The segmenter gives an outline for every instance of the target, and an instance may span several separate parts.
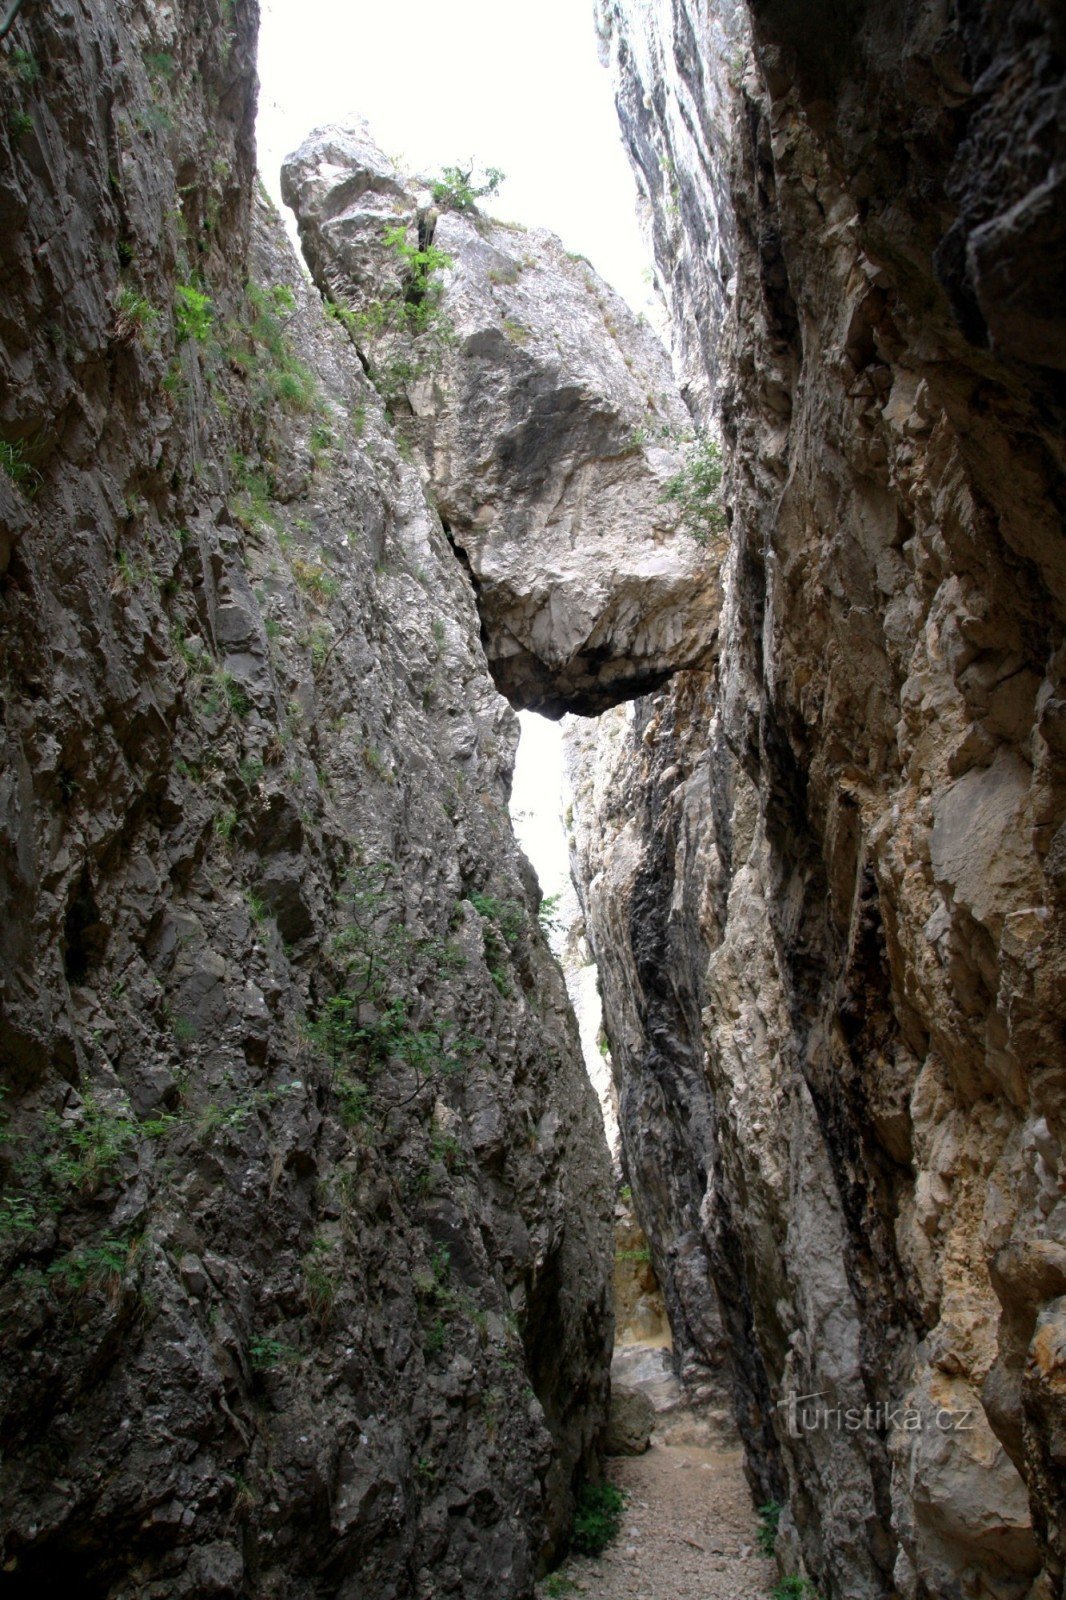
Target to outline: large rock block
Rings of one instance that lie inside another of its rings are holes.
[[[617,1384],[612,1387],[611,1403],[604,1445],[607,1454],[617,1456],[635,1456],[644,1453],[648,1448],[655,1421],[655,1409],[650,1399],[638,1389]]]
[[[590,714],[663,684],[675,670],[711,660],[720,600],[716,560],[680,528],[678,508],[663,492],[681,465],[680,448],[691,425],[660,342],[582,258],[569,256],[554,236],[436,207],[426,186],[403,177],[364,132],[329,129],[314,133],[284,165],[282,188],[298,217],[304,247],[320,289],[356,314],[350,325],[373,370],[376,358],[384,382],[402,366],[404,378],[391,403],[413,438],[445,526],[473,577],[492,676],[514,705],[557,715],[567,710]],[[437,248],[451,260],[440,280],[439,320],[408,345],[387,339],[388,369],[381,353],[382,309],[402,287],[400,253],[384,239],[389,228],[406,228],[410,248]]]

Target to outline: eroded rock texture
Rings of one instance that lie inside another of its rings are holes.
[[[396,412],[426,471],[440,513],[474,580],[492,676],[513,704],[557,716],[565,710],[592,713],[661,684],[680,666],[695,666],[712,651],[720,597],[715,572],[696,544],[679,531],[677,510],[662,494],[679,463],[678,441],[690,423],[660,344],[582,258],[569,256],[553,236],[433,206],[431,192],[404,178],[362,130],[318,131],[285,163],[283,190],[298,216],[305,251],[322,293],[362,320],[352,326],[356,342],[378,363],[383,296],[404,292],[404,263],[385,237],[389,228],[404,230],[411,249],[431,244],[452,262],[441,274],[440,324],[418,342],[425,353],[416,366],[405,347],[399,364],[392,349]]]
[[[678,335],[682,377],[693,404],[716,408],[731,461],[732,528],[716,670],[686,675],[601,733],[596,759],[584,761],[575,843],[620,1086],[625,1159],[670,1308],[699,1356],[717,1360],[721,1335],[687,1309],[719,1300],[757,1493],[789,1500],[778,1552],[828,1596],[1058,1595],[1064,1564],[1063,1002],[1064,788],[1062,453],[1062,27],[1058,9],[1038,4],[808,7],[775,0],[702,8],[682,0],[603,0],[599,23]],[[912,1406],[921,1429],[871,1409],[859,1426],[791,1424],[788,1394],[818,1394],[821,1409]]]
[[[471,590],[343,330],[326,319],[267,208],[253,205],[254,6],[193,0],[174,6],[27,5],[3,60],[0,192],[3,494],[0,1025],[2,1059],[0,1519],[4,1594],[111,1596],[529,1596],[540,1556],[558,1541],[606,1411],[611,1240],[606,1151],[560,975],[537,928],[534,885],[513,841],[506,808],[517,723],[488,677]]]

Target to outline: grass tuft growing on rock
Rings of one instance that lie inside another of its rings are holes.
[[[761,1555],[773,1558],[778,1527],[783,1508],[779,1503],[770,1502],[758,1508],[759,1525],[756,1536],[756,1542]]]
[[[15,442],[0,440],[0,470],[28,496],[32,496],[41,483],[40,475],[29,459],[26,445],[20,441]]]

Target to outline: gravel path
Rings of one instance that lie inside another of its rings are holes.
[[[598,1558],[572,1557],[537,1590],[541,1596],[587,1595],[588,1600],[766,1600],[775,1579],[775,1563],[758,1555],[755,1540],[757,1523],[743,1474],[741,1449],[726,1445],[709,1447],[666,1442],[658,1438],[642,1457],[612,1459],[608,1464],[608,1476],[628,1494],[621,1534],[615,1544]]]

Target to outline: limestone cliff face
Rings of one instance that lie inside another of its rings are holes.
[[[714,566],[678,528],[678,510],[663,493],[679,464],[678,443],[689,423],[661,345],[581,258],[569,256],[553,236],[433,205],[431,191],[402,176],[362,130],[318,131],[285,163],[283,190],[298,217],[304,249],[321,290],[340,308],[368,365],[392,378],[392,408],[420,461],[442,518],[474,581],[492,675],[513,704],[556,716],[567,710],[592,713],[663,682],[679,665],[695,666],[712,652],[720,597]],[[413,340],[382,329],[403,296],[417,291],[401,251],[439,251],[446,261],[427,293],[440,293],[425,329]]]
[[[253,200],[254,6],[205,0],[112,7],[90,0],[76,9],[27,5],[4,54],[0,236],[2,744],[0,767],[0,1043],[3,1091],[0,1154],[2,1591],[13,1596],[74,1591],[91,1596],[528,1596],[541,1554],[559,1539],[606,1410],[611,1244],[607,1154],[561,978],[537,927],[534,886],[506,816],[517,721],[489,679],[470,585],[348,339],[301,277],[276,217]]]
[[[1061,528],[1062,29],[1054,9],[1038,5],[809,8],[774,0],[702,8],[682,0],[603,0],[599,20],[677,334],[686,393],[722,429],[731,467],[731,528],[717,666],[640,703],[580,764],[575,846],[620,1088],[625,1161],[671,1310],[717,1301],[733,1359],[740,1420],[760,1497],[789,1499],[778,1552],[828,1596],[1052,1595],[1061,1592],[1066,1229],[1063,1196],[1063,605],[1066,576]],[[921,1428],[874,1413],[856,1429],[789,1416],[788,1394],[818,1394],[816,1410],[910,1405]],[[686,1338],[717,1360],[718,1325],[688,1316]]]

